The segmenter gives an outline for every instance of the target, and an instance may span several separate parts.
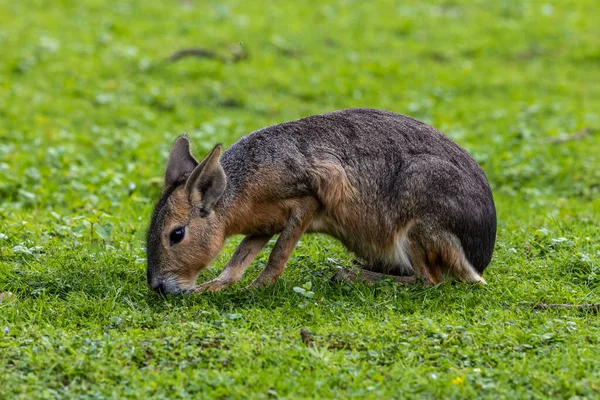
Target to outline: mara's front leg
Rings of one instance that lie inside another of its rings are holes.
[[[235,251],[225,268],[217,278],[211,281],[202,284],[191,289],[190,292],[215,291],[225,289],[240,280],[244,273],[252,262],[270,239],[273,236],[255,236],[249,235],[244,238]]]
[[[259,275],[247,288],[250,289],[260,288],[274,283],[284,271],[287,262],[298,242],[300,238],[308,228],[319,208],[319,204],[316,199],[310,198],[305,198],[297,202],[297,207],[291,211],[285,227],[282,231],[269,257],[267,265]]]

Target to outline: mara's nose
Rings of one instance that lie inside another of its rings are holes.
[[[162,281],[157,284],[152,286],[152,289],[155,291],[160,294],[167,294],[166,288]]]

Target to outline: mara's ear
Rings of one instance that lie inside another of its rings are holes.
[[[186,189],[192,202],[201,204],[201,214],[204,216],[209,214],[214,206],[221,197],[226,188],[227,180],[225,173],[219,161],[222,150],[222,144],[217,144],[213,149],[195,169],[189,177],[186,183]]]
[[[190,144],[189,139],[185,136],[180,136],[175,141],[171,149],[167,164],[165,176],[165,188],[183,180],[192,173],[198,164],[198,162],[192,155],[190,149]]]

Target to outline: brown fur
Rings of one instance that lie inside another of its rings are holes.
[[[339,203],[338,207],[334,209],[326,209],[316,217],[311,226],[309,231],[314,232],[327,233],[339,239],[352,251],[359,254],[369,262],[377,260],[381,257],[382,251],[382,246],[386,246],[391,245],[390,239],[394,237],[394,230],[393,221],[388,218],[381,218],[374,214],[363,213],[360,204],[350,198],[349,200]]]
[[[217,279],[205,283],[194,288],[193,291],[215,291],[225,289],[240,279],[246,270],[271,237],[270,235],[264,236],[249,236],[245,237],[237,248],[226,266]]]
[[[224,237],[218,233],[214,226],[220,223],[214,220],[207,220],[196,218],[192,218],[187,220],[188,229],[198,233],[195,241],[192,236],[188,236],[180,243],[188,246],[188,250],[184,252],[169,252],[167,256],[171,267],[165,271],[176,275],[179,286],[187,288],[193,287],[199,272],[196,265],[208,265],[214,257],[222,248],[224,241]],[[168,232],[178,225],[179,221],[185,221],[186,214],[185,207],[186,202],[181,199],[184,196],[180,194],[175,196],[172,206],[173,213],[171,216],[171,227],[164,229]],[[164,241],[168,241],[168,236],[163,234]]]
[[[147,239],[148,261],[148,282],[154,289],[171,293],[223,289],[238,281],[252,261],[274,234],[279,234],[265,268],[250,286],[258,287],[272,283],[281,275],[292,252],[304,232],[327,233],[337,238],[350,250],[367,262],[366,268],[399,275],[416,274],[424,277],[428,284],[438,284],[448,272],[468,282],[484,282],[481,273],[490,260],[495,238],[495,209],[485,176],[475,161],[462,149],[441,133],[426,125],[400,115],[379,110],[355,109],[316,116],[260,130],[242,139],[221,155],[222,149],[218,144],[200,163],[192,156],[188,138],[182,137],[174,143],[167,165],[164,193],[154,211]],[[193,288],[197,273],[209,264],[222,248],[225,238],[241,233],[246,235],[222,273],[215,280]]]
[[[295,205],[295,199],[280,201],[277,200],[277,193],[272,189],[281,186],[280,171],[267,167],[258,170],[252,183],[248,186],[248,190],[240,194],[231,207],[231,212],[226,216],[225,227],[226,235],[238,234],[241,233],[246,235],[270,232],[279,232],[284,228],[288,215]]]
[[[409,231],[409,252],[412,265],[416,274],[424,279],[427,285],[436,285],[443,281],[444,275],[450,272],[465,282],[474,283],[485,283],[485,280],[477,273],[466,259],[458,241],[451,234],[443,233],[424,233],[429,230],[418,224],[414,230]]]
[[[347,206],[354,201],[356,190],[351,184],[345,171],[339,162],[329,159],[323,159],[321,160],[315,160],[308,172],[312,178],[313,184],[316,189],[317,198],[324,204],[325,208],[340,216],[347,213]]]
[[[282,274],[286,266],[287,261],[301,236],[305,233],[320,205],[317,200],[309,196],[295,200],[294,208],[290,213],[286,226],[282,231],[271,253],[266,267],[250,286],[252,288],[256,288],[271,284]]]

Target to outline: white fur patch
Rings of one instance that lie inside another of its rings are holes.
[[[403,229],[398,235],[392,248],[388,251],[381,254],[383,257],[382,261],[394,266],[396,271],[403,274],[412,274],[414,271],[410,259],[408,231],[409,229]]]
[[[466,258],[463,258],[463,262],[460,271],[453,271],[459,278],[465,282],[469,283],[473,283],[486,284],[486,282],[482,276],[475,269]]]
[[[328,225],[322,216],[316,216],[311,222],[311,224],[308,230],[311,232],[324,233],[328,232]]]
[[[394,256],[397,265],[401,265],[409,271],[413,270],[410,259],[409,251],[409,247],[408,230],[403,230],[398,236],[396,240]]]

